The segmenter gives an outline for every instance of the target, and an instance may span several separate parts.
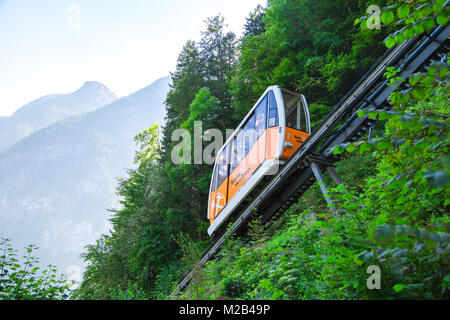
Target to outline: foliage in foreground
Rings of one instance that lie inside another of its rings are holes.
[[[44,271],[38,266],[39,260],[32,254],[38,247],[31,245],[25,248],[27,254],[23,256],[22,263],[17,256],[17,251],[13,249],[9,239],[0,238],[0,300],[23,300],[27,299],[50,300],[56,300],[68,298],[69,283],[63,274],[58,279],[56,267],[49,265]]]

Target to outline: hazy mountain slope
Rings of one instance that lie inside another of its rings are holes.
[[[0,153],[17,142],[35,132],[69,116],[78,115],[95,110],[116,100],[116,96],[105,86],[99,82],[87,81],[81,88],[74,92],[69,94],[57,94],[45,96],[29,103],[18,110],[10,117],[6,117],[0,118]]]
[[[126,175],[126,168],[132,165],[135,147],[133,137],[140,131],[156,122],[161,122],[165,114],[164,100],[168,90],[169,78],[162,78],[146,88],[95,111],[60,121],[29,136],[0,155],[0,235],[12,238],[16,247],[31,243],[40,246],[41,263],[56,263],[63,273],[68,265],[82,265],[78,257],[84,245],[92,243],[103,233],[107,232],[109,215],[107,209],[118,204],[115,192],[118,177]]]

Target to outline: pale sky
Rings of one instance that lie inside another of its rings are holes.
[[[225,18],[228,29],[240,36],[247,16],[258,4],[265,5],[265,0],[79,0],[0,0],[0,116],[8,116],[25,104],[44,95],[56,93],[70,93],[82,86],[85,81],[98,81],[104,84],[119,97],[127,95],[140,89],[175,70],[177,57],[186,41],[190,39],[200,40],[200,32],[205,29],[205,19],[221,13]]]

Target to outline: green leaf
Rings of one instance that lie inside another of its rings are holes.
[[[384,111],[382,111],[379,116],[378,120],[382,121],[390,118],[391,116],[388,112]]]
[[[335,146],[333,150],[333,155],[337,155],[342,154],[344,150],[342,150],[339,146]]]
[[[394,291],[396,292],[400,292],[404,290],[405,286],[406,285],[401,284],[397,284],[393,286]]]
[[[433,28],[435,24],[434,20],[432,19],[428,19],[424,21],[424,27],[426,31],[431,31]]]
[[[389,37],[385,40],[385,44],[387,48],[393,48],[391,47],[395,46],[396,43],[394,39],[390,37]]]
[[[438,1],[436,1],[433,6],[433,11],[436,13],[438,13],[442,11],[443,7],[442,3],[441,3]]]
[[[391,11],[386,11],[382,13],[381,17],[381,21],[385,24],[389,24],[393,22],[395,17],[393,12]]]
[[[419,20],[423,18],[424,16],[424,11],[422,10],[415,10],[413,15],[416,20]]]
[[[419,82],[423,75],[421,74],[423,73],[415,73],[411,75],[408,80],[411,86],[414,86]]]
[[[342,154],[347,148],[350,144],[351,143],[343,143],[345,144],[338,145],[334,147],[333,154],[336,155]]]
[[[405,22],[406,25],[410,25],[414,24],[415,20],[416,19],[412,16],[408,18],[407,18]]]
[[[414,31],[419,35],[425,32],[424,24],[421,22],[418,23],[413,26]]]
[[[351,153],[355,151],[356,149],[356,147],[352,144],[350,144],[346,149],[347,152]]]
[[[413,29],[410,28],[406,29],[403,33],[404,37],[407,39],[412,39],[415,35],[415,33]]]
[[[369,143],[365,142],[360,146],[360,154],[362,154],[366,152],[371,150],[371,145]]]
[[[410,12],[409,6],[404,5],[400,7],[399,7],[397,11],[397,14],[400,19],[404,19],[404,18],[408,17],[408,16]]]
[[[436,17],[436,21],[439,25],[443,26],[447,25],[447,24],[449,20],[449,19],[446,15],[442,14],[440,14]]]
[[[370,112],[368,116],[369,119],[376,119],[378,115],[378,112],[374,111],[375,112]]]
[[[399,34],[397,35],[396,35],[394,39],[397,44],[400,44],[404,42],[405,40],[405,38],[403,34]]]

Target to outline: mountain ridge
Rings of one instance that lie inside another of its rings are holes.
[[[91,112],[65,118],[35,132],[9,148],[0,155],[0,237],[10,237],[18,248],[30,244],[37,244],[41,249],[41,260],[43,264],[48,263],[56,264],[63,273],[69,265],[84,266],[78,256],[85,245],[93,243],[103,233],[107,233],[109,226],[109,213],[106,209],[119,206],[119,200],[116,194],[117,179],[127,174],[126,168],[132,165],[135,147],[133,136],[154,123],[163,121],[165,112],[164,100],[169,89],[170,77],[163,77],[144,88]]]
[[[65,94],[52,94],[43,96],[28,103],[17,110],[9,117],[3,117],[0,121],[0,152],[5,151],[7,148],[33,133],[65,118],[96,110],[117,100],[117,96],[105,86],[99,82],[90,81],[84,83],[82,87],[71,93]]]

